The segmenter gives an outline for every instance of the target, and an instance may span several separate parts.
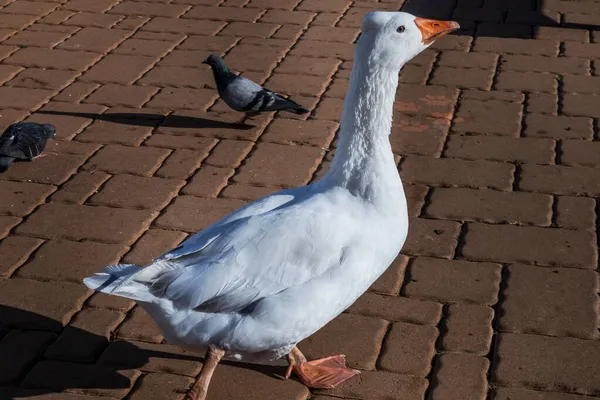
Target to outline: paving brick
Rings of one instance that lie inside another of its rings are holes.
[[[106,107],[97,105],[87,104],[74,104],[55,102],[50,102],[44,106],[40,112],[31,115],[26,122],[51,123],[56,127],[56,138],[59,140],[67,140],[71,139],[78,133],[91,123],[93,118],[106,109]]]
[[[239,166],[242,161],[250,151],[253,146],[253,143],[248,141],[230,140],[223,139],[219,141],[215,148],[211,152],[210,156],[205,161],[206,164],[218,167],[228,167],[235,168]]]
[[[147,227],[155,215],[147,211],[130,210],[102,207],[97,207],[53,203],[44,205],[38,210],[24,223],[18,227],[17,232],[47,238],[62,238],[74,240],[82,240],[86,239],[109,243],[132,243]],[[102,229],[89,229],[94,226],[102,226]],[[82,220],[88,221],[85,226],[81,224]]]
[[[412,154],[434,156],[439,155],[443,148],[444,142],[450,126],[450,121],[442,118],[432,118],[426,117],[405,115],[396,120],[393,125],[390,140],[392,146],[392,150],[395,154],[406,155]]]
[[[497,136],[473,136],[451,135],[446,142],[446,147],[444,153],[446,157],[474,160],[486,159],[486,160],[510,162],[527,162],[541,164],[553,164],[555,155],[554,152],[555,145],[554,141],[549,139],[523,138],[516,139]]]
[[[35,365],[21,385],[27,388],[42,388],[54,390],[65,390],[72,393],[122,398],[130,391],[140,374],[138,370],[126,370],[118,371],[105,367],[94,365],[55,361],[44,360]]]
[[[103,205],[113,207],[120,207],[136,209],[161,209],[167,205],[185,183],[185,181],[170,179],[165,179],[154,177],[143,177],[128,175],[118,175],[113,177],[105,183],[100,191],[89,199],[87,203],[93,205]],[[146,194],[152,193],[151,198]]]
[[[63,327],[80,308],[91,292],[82,285],[63,282],[43,282],[24,279],[8,279],[0,283],[0,318],[5,326],[14,328],[39,330],[59,332]]]
[[[20,216],[25,216],[35,209],[36,206],[44,202],[47,196],[54,192],[55,188],[49,185],[44,185],[24,182],[20,183],[0,180],[0,191],[2,194],[0,201],[0,213],[7,215]]]
[[[19,14],[12,14],[4,13],[0,15],[0,24],[3,28],[7,28],[16,29],[20,30],[28,26],[37,20],[40,17],[35,15]]]
[[[561,143],[561,164],[568,165],[572,165],[589,166],[594,167],[600,164],[597,158],[597,151],[600,150],[599,143],[595,142],[574,140],[566,140]]]
[[[386,400],[401,393],[403,400],[422,400],[427,385],[427,381],[421,378],[382,371],[372,372],[366,371],[332,390],[316,390],[315,393],[333,394],[337,399],[341,396],[348,398],[376,400]]]
[[[551,57],[524,55],[512,55],[503,55],[501,62],[501,66],[502,70],[513,71],[536,72],[543,72],[563,74],[578,74],[587,75],[589,68],[588,60],[564,57]],[[564,79],[571,79],[569,75]]]
[[[192,196],[179,196],[156,221],[155,226],[166,229],[172,229],[190,232],[196,232],[203,229],[222,218],[229,213],[246,204],[246,202],[232,199],[212,199],[200,198]]]
[[[486,399],[488,386],[487,381],[487,372],[490,364],[488,359],[472,355],[462,354],[442,354],[436,359],[431,392],[430,391],[431,400],[460,400],[465,399],[482,400]]]
[[[344,99],[348,90],[349,83],[349,79],[334,79],[329,85],[326,92],[327,96],[335,98]]]
[[[174,398],[181,397],[182,393],[187,392],[194,382],[194,379],[172,374],[148,374],[143,376],[137,384],[137,387],[133,395],[128,398],[134,400],[158,400],[167,396]]]
[[[213,35],[222,29],[225,24],[224,22],[210,21],[204,21],[200,23],[196,20],[189,20],[177,18],[154,17],[146,24],[141,29],[141,31],[160,32],[160,33],[167,32],[195,35]],[[207,40],[212,42],[218,40],[218,38],[208,38]]]
[[[405,159],[401,166],[401,175],[403,180],[407,183],[418,183],[437,186],[448,186],[452,185],[479,188],[487,187],[500,190],[511,190],[512,184],[514,167],[510,164],[487,161],[469,161],[457,159],[435,159],[427,157],[417,156],[410,156]]]
[[[29,31],[21,31],[3,42],[4,44],[9,45],[44,47],[53,47],[62,42],[71,35],[69,33],[59,32]]]
[[[260,18],[261,22],[281,24],[282,25],[287,25],[291,24],[298,25],[302,27],[306,26],[315,16],[316,14],[311,12],[301,11],[288,11],[272,9],[267,9],[266,13]]]
[[[408,323],[397,322],[392,324],[391,329],[386,339],[379,362],[379,366],[384,370],[409,375],[424,377],[428,374],[431,367],[431,361],[435,354],[435,343],[439,333],[437,329],[433,326],[408,324]]]
[[[126,15],[139,16],[137,15],[149,16],[172,17],[176,18],[182,16],[191,6],[180,4],[163,4],[151,2],[126,1],[121,2],[109,10],[108,13]]]
[[[0,383],[5,384],[15,382],[26,373],[28,368],[34,363],[44,349],[56,336],[55,334],[48,332],[25,330],[15,330],[10,331],[4,336],[0,342],[0,356],[5,360],[11,360],[11,362],[0,365]]]
[[[117,145],[107,145],[95,154],[82,168],[88,171],[102,171],[114,174],[119,174],[124,173],[142,176],[150,176],[157,170],[169,153],[169,150],[147,147],[136,148]]]
[[[443,329],[441,345],[444,351],[453,352],[469,353],[484,356],[489,352],[493,334],[492,323],[494,315],[494,310],[488,306],[465,304],[453,304],[448,307],[446,319]]]
[[[74,82],[70,84],[67,88],[63,90],[57,95],[53,97],[53,101],[66,102],[72,102],[77,103],[82,100],[95,90],[100,85],[93,83]]]
[[[5,65],[0,65],[0,83],[4,83],[9,81],[23,70],[23,68],[15,66]]]
[[[493,263],[479,263],[460,260],[444,260],[420,257],[414,260],[409,268],[410,276],[401,293],[409,297],[447,302],[462,302],[491,305],[496,304],[501,276],[501,266]],[[437,279],[430,279],[433,275]]]
[[[199,70],[198,69],[199,61],[206,59],[206,51],[202,50],[174,50],[168,54],[165,58],[160,61],[158,65],[161,67],[184,67],[193,68],[195,73],[193,76],[194,81],[202,82],[206,86],[216,89],[212,72],[209,68],[205,67]],[[191,86],[201,87],[197,83]],[[179,86],[187,86],[184,84],[180,84]],[[164,70],[168,72],[169,68]],[[188,75],[192,73],[189,71]]]
[[[300,1],[298,0],[252,0],[245,6],[249,8],[269,9],[273,9],[292,10],[297,6]]]
[[[72,25],[80,27],[88,27],[105,28],[109,28],[113,26],[123,19],[123,16],[114,15],[106,14],[102,14],[87,12],[81,12],[75,14],[66,20],[63,24],[66,25]]]
[[[15,163],[3,174],[3,178],[18,181],[34,182],[44,184],[60,185],[69,179],[70,176],[74,174],[79,166],[85,161],[86,157],[81,155],[75,155],[57,154],[47,153],[44,157],[29,161],[19,162]]]
[[[184,194],[192,195],[202,197],[216,197],[227,184],[230,178],[234,174],[234,170],[229,168],[220,168],[209,166],[204,166],[197,171],[183,190]]]
[[[86,304],[87,307],[113,310],[117,311],[126,312],[130,310],[135,306],[135,301],[121,297],[106,294],[99,292],[95,292],[88,300]]]
[[[341,314],[318,331],[297,345],[309,360],[325,357],[332,354],[344,354],[347,358],[347,365],[351,368],[357,368],[363,370],[374,370],[380,349],[388,327],[388,322],[381,319],[370,318],[356,315]]]
[[[537,113],[557,115],[558,96],[553,94],[543,93],[529,93],[527,99],[527,111],[533,113]]]
[[[171,149],[186,149],[195,150],[202,156],[198,156],[202,159],[205,158],[217,143],[217,139],[210,138],[187,136],[175,136],[155,133],[148,138],[143,144],[147,146]]]
[[[327,121],[307,121],[287,119],[275,119],[267,128],[261,139],[266,142],[285,144],[311,145],[325,148],[329,146],[338,128],[338,123]]]
[[[401,71],[399,82],[402,83],[414,84],[421,85],[425,85],[429,77],[431,70],[432,66],[423,66],[409,65],[405,65]]]
[[[416,217],[421,215],[421,211],[425,202],[425,198],[429,190],[428,186],[418,185],[410,185],[404,184],[404,189],[407,202],[408,213],[410,217],[411,216]]]
[[[548,26],[538,26],[534,32],[535,38],[539,39],[543,39],[556,40],[567,42],[576,42],[585,43],[589,41],[589,36],[587,31],[583,29],[573,29],[560,27]]]
[[[385,296],[373,293],[365,293],[347,310],[349,313],[385,319],[389,321],[401,321],[413,324],[423,324],[436,325],[441,316],[442,305],[431,301],[422,301],[403,297],[391,296]]]
[[[157,108],[172,109],[170,110],[181,109],[205,109],[216,100],[217,95],[213,90],[181,88],[166,88],[161,90],[158,94],[154,96],[147,106]]]
[[[0,261],[0,277],[8,277],[29,258],[29,257],[43,242],[42,240],[23,236],[10,236],[0,241],[0,252],[4,255]]]
[[[12,228],[17,225],[21,222],[21,218],[17,217],[8,216],[4,216],[0,215],[0,238],[2,238],[6,237]]]
[[[151,68],[156,59],[152,57],[139,56],[116,54],[109,54],[96,64],[80,78],[82,81],[87,82],[113,83],[126,85],[132,83]]]
[[[53,194],[51,198],[53,202],[59,202],[81,204],[99,188],[99,187],[111,176],[102,172],[89,172],[81,171],[72,176],[57,192]]]
[[[452,258],[457,242],[456,243],[460,230],[460,224],[455,222],[418,218],[410,218],[409,226],[413,229],[409,231],[408,236],[402,250],[403,254],[414,256],[432,256],[444,258]]]
[[[466,53],[462,51],[453,51],[449,50],[441,52],[438,61],[438,66],[451,67],[470,68],[491,69],[495,68],[498,58],[497,54],[477,53]]]
[[[29,110],[37,108],[47,101],[55,92],[51,90],[34,89],[15,87],[8,87],[0,87],[0,109],[9,108]]]
[[[595,210],[595,203],[594,199],[583,197],[577,197],[559,196],[557,199],[556,212],[555,216],[557,226],[562,228],[577,229],[589,229],[591,230],[595,228],[596,215]]]
[[[296,186],[306,184],[310,179],[317,167],[323,156],[323,151],[317,148],[305,146],[287,146],[268,143],[260,143],[256,147],[253,153],[247,160],[245,164],[241,166],[237,175],[233,178],[235,182],[256,184],[270,186],[276,185],[289,186]],[[291,168],[281,168],[286,165]]]
[[[213,87],[213,79],[208,70],[203,70],[199,74],[197,69],[172,66],[168,67],[155,67],[141,78],[137,83],[141,85],[151,85],[161,87],[184,87],[201,89],[207,87]],[[196,64],[199,62],[196,59]]]
[[[553,56],[557,56],[559,51],[559,42],[555,40],[534,40],[510,38],[502,38],[478,37],[475,41],[473,51],[478,52],[504,53],[513,54],[538,55]]]
[[[106,11],[118,3],[118,0],[72,0],[67,3],[63,7],[66,9],[76,11],[81,11],[99,13]]]
[[[394,104],[394,110],[398,111],[403,114],[415,115],[449,119],[452,115],[458,95],[457,89],[434,86],[401,85],[396,96],[396,100]]]
[[[304,56],[320,58],[327,58],[331,57],[343,60],[352,60],[354,51],[354,46],[349,43],[326,42],[310,40],[299,40],[289,54],[296,56]]]
[[[317,58],[319,59],[305,57],[287,56],[277,68],[277,72],[289,74],[299,74],[321,76],[331,76],[337,69],[340,63],[338,60],[330,58]]]
[[[135,31],[147,23],[152,18],[141,16],[127,16],[113,28]]]
[[[518,104],[490,100],[485,102],[474,100],[463,100],[454,119],[453,130],[459,132],[468,132],[512,136],[518,136],[520,129],[522,106]]]
[[[15,65],[26,67],[49,68],[63,70],[81,71],[89,67],[101,58],[101,54],[83,51],[76,52],[56,49],[50,49],[29,47],[21,49],[2,62],[6,64]]]
[[[472,99],[486,101],[499,101],[513,103],[522,103],[525,101],[525,97],[523,93],[516,91],[485,91],[474,89],[466,89],[462,91],[462,99]],[[538,95],[533,93],[529,95]]]
[[[558,89],[558,82],[555,75],[542,73],[528,72],[521,72],[501,71],[496,79],[495,88],[502,90],[521,90],[533,92],[543,92],[556,93]]]
[[[464,256],[470,259],[484,261],[535,263],[539,265],[544,265],[577,268],[595,268],[597,257],[594,234],[586,231],[577,231],[553,228],[524,227],[504,225],[469,224],[464,242],[462,252]]]
[[[537,391],[519,388],[514,388],[498,387],[494,389],[494,399],[497,400],[584,400],[589,399],[589,397],[565,393],[556,393],[545,391]]]
[[[226,7],[221,7],[217,8],[198,5],[194,7],[183,16],[183,18],[189,18],[205,20],[211,20],[233,22],[254,22],[259,18],[262,13],[262,10],[248,8]]]
[[[595,272],[591,271],[559,268],[544,268],[521,265],[513,265],[508,267],[508,273],[507,285],[503,292],[504,300],[501,305],[503,311],[498,321],[500,330],[509,332],[542,334],[548,336],[561,336],[578,337],[586,339],[598,339],[598,301],[597,297],[598,285]]]
[[[549,166],[523,165],[519,185],[520,190],[569,195],[584,195],[594,197],[600,193],[600,178],[594,168],[560,166]]]
[[[262,187],[245,184],[234,184],[227,185],[224,189],[220,194],[221,197],[231,199],[236,199],[248,201],[253,201],[262,198],[279,190],[278,188]]]
[[[19,75],[6,84],[9,86],[14,86],[38,89],[61,90],[75,80],[79,73],[71,71],[49,70],[29,68],[19,73]]]
[[[155,258],[177,246],[186,237],[185,233],[175,231],[156,229],[150,229],[138,240],[132,250],[123,258],[123,262],[127,263],[131,263],[139,265],[145,265],[149,263]]]
[[[257,23],[239,22],[230,22],[218,35],[229,36],[245,37],[268,38],[279,28],[279,25],[261,22]]]
[[[595,341],[570,338],[557,338],[544,336],[513,334],[500,334],[497,350],[497,362],[493,377],[495,382],[503,386],[532,386],[538,389],[563,391],[567,387],[569,391],[584,394],[596,394],[600,389],[599,383],[595,376],[595,366],[600,354],[600,349]],[[548,354],[552,354],[553,363],[546,362]]]
[[[600,48],[600,43],[574,43],[566,42],[565,45],[564,55],[568,57],[598,58],[598,51]]]
[[[57,47],[66,50],[81,50],[93,52],[104,53],[108,52],[116,47],[132,33],[128,31],[119,29],[107,29],[91,27],[85,27],[76,33]]]
[[[126,339],[137,340],[145,342],[160,343],[164,340],[161,333],[150,316],[140,307],[136,306],[131,313],[129,313],[127,318],[124,323],[121,324],[118,329],[117,336],[120,339]]]
[[[572,75],[568,75],[563,78],[563,89],[567,92],[588,93],[592,94],[596,94],[600,88],[600,77],[580,76]]]
[[[70,26],[62,25],[57,25],[56,21],[60,19],[65,20],[68,16],[74,14],[70,11],[56,11],[47,17],[40,19],[33,24],[27,27],[27,31],[44,32],[59,32],[71,34],[75,33],[79,28]],[[56,20],[54,18],[54,14],[56,14]]]
[[[181,40],[173,41],[151,40],[146,40],[133,38],[129,38],[123,42],[115,49],[112,52],[116,54],[123,54],[138,55],[156,57],[162,57],[171,51],[177,44]]]
[[[551,225],[553,197],[548,195],[534,193],[516,192],[506,192],[490,190],[476,190],[464,188],[435,188],[431,193],[425,215],[431,218],[489,222],[493,223],[524,224],[547,226]]]
[[[494,73],[492,69],[488,70],[468,69],[449,67],[438,67],[433,72],[431,80],[431,84],[444,86],[464,88],[476,88],[484,90],[489,90],[492,84]]]
[[[112,84],[107,84],[102,86],[86,99],[85,102],[97,104],[103,104],[111,106],[121,105],[123,106],[140,107],[150,99],[159,89],[154,87],[146,86],[127,86]]]
[[[114,311],[98,309],[92,309],[79,312],[44,354],[45,358],[67,361],[82,362],[93,363],[99,354],[106,346],[113,332],[121,321],[125,318],[125,314]]]
[[[593,121],[589,118],[579,117],[551,116],[536,114],[528,114],[525,119],[525,124],[524,135],[532,137],[548,137],[560,139],[563,138],[577,138],[592,139],[594,134],[593,129]]]
[[[171,153],[171,154],[166,160],[161,167],[154,175],[163,178],[184,179],[189,178],[194,171],[200,166],[205,155],[205,153],[187,149],[178,149]]]
[[[564,115],[583,116],[595,117],[597,114],[597,110],[600,103],[600,96],[589,94],[567,94],[563,96],[563,105],[562,112]]]

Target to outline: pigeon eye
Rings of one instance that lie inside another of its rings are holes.
[[[395,30],[399,33],[403,33],[405,30],[405,26],[403,25],[401,26],[400,26]]]

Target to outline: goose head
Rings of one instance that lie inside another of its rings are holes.
[[[368,54],[369,63],[373,63],[382,67],[400,71],[402,66],[428,47],[436,40],[459,28],[459,24],[453,21],[441,21],[422,18],[403,12],[387,12],[378,11],[370,13],[364,18],[361,29],[361,35],[357,45],[357,51],[363,55]]]

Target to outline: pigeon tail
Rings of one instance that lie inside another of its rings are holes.
[[[8,156],[0,155],[0,173],[2,173],[6,171],[15,159],[15,158]]]
[[[310,111],[302,107],[298,106],[298,107],[288,110],[289,111],[295,114],[301,115],[304,114],[309,113]]]

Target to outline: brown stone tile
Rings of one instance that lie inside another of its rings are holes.
[[[512,162],[527,162],[541,164],[553,164],[555,156],[555,142],[549,139],[527,138],[522,137],[518,139],[498,136],[486,136],[480,135],[474,136],[450,135],[447,141],[444,156],[452,158],[459,158],[471,160],[478,160],[483,159],[495,161]]]
[[[172,17],[177,18],[184,14],[190,7],[189,5],[179,4],[167,4],[144,2],[130,1],[126,0],[121,2],[107,12],[110,13],[137,16],[141,15],[146,16],[151,16]]]
[[[75,52],[56,49],[47,49],[41,48],[29,47],[21,49],[2,62],[6,64],[15,65],[26,67],[45,68],[51,68],[55,69],[80,71],[89,67],[101,58],[100,54],[82,51]]]
[[[556,115],[558,107],[558,96],[553,94],[545,93],[529,93],[527,100],[527,111],[532,113],[536,113]]]
[[[119,105],[133,107],[140,107],[150,99],[159,89],[155,87],[147,86],[126,86],[111,84],[102,85],[102,86],[84,100],[88,103],[101,104],[112,106]]]
[[[348,314],[341,314],[318,331],[297,345],[308,359],[316,359],[325,357],[335,354],[344,354],[347,358],[347,367],[373,371],[388,327],[388,322],[383,320]]]
[[[557,198],[556,213],[556,223],[558,227],[573,229],[587,229],[594,230],[596,223],[595,202],[593,198],[560,196]]]
[[[409,223],[409,232],[406,241],[402,250],[403,254],[414,256],[431,256],[451,259],[453,257],[461,227],[461,224],[451,221],[447,221],[418,218],[410,218]]]
[[[171,153],[171,154],[155,174],[156,176],[164,178],[181,179],[188,179],[198,168],[202,162],[203,158],[206,156],[204,152],[186,149],[178,149]]]
[[[431,361],[435,354],[435,343],[439,333],[437,329],[433,326],[423,325],[417,325],[400,322],[392,323],[392,327],[386,339],[379,362],[379,366],[384,370],[392,372],[422,377],[427,375],[431,367]]]
[[[105,106],[94,105],[90,104],[74,104],[55,102],[50,102],[42,108],[42,112],[36,113],[27,118],[27,122],[50,123],[56,127],[56,138],[59,140],[69,140],[91,123],[94,117],[98,114],[106,110]]]
[[[48,153],[43,157],[30,161],[16,162],[2,175],[3,179],[7,179],[46,184],[59,185],[68,180],[70,176],[74,174],[79,166],[86,160],[86,156],[76,155],[58,154]]]
[[[415,115],[450,119],[452,115],[458,95],[458,89],[436,86],[424,86],[403,84],[399,86],[394,105],[394,110],[398,111],[402,114]]]
[[[461,186],[473,188],[490,188],[500,190],[508,190],[512,189],[514,166],[510,164],[479,160],[471,161],[444,158],[438,159],[421,156],[409,156],[401,165],[401,178],[407,183],[417,183],[438,186]]]
[[[597,108],[600,103],[600,96],[593,94],[588,94],[570,93],[563,96],[563,105],[562,112],[564,115],[575,116],[584,116],[595,117]]]
[[[62,141],[64,140],[49,139],[47,143],[45,150],[49,153],[63,154],[84,155],[89,156],[97,151],[101,146],[97,144],[84,143],[75,141]]]
[[[189,232],[196,232],[203,229],[222,218],[229,213],[246,204],[245,201],[230,199],[208,199],[191,196],[179,196],[156,221],[155,225],[160,228],[177,230]]]
[[[235,171],[229,168],[220,168],[209,166],[203,166],[197,171],[185,187],[182,192],[187,195],[192,195],[202,197],[216,197],[228,183],[229,179],[233,176]]]
[[[35,207],[43,202],[55,190],[54,186],[23,182],[20,183],[0,180],[0,193],[2,193],[2,198],[0,198],[0,213],[7,215],[20,216],[25,216],[35,209]]]
[[[107,345],[112,334],[120,322],[125,318],[125,314],[114,311],[98,309],[91,309],[80,311],[47,350],[44,355],[47,358],[66,361],[89,363],[93,363],[97,357]]]
[[[14,235],[6,238],[0,242],[0,253],[4,255],[0,261],[0,277],[8,277],[28,259],[29,257],[43,242],[42,240],[23,236],[18,236]]]
[[[352,43],[354,42],[361,30],[354,28],[333,27],[319,26],[312,26],[303,34],[303,39],[307,40],[311,40],[329,42]]]
[[[64,8],[69,10],[78,11],[92,12],[97,13],[101,13],[106,11],[111,8],[118,3],[118,0],[72,0],[65,5]]]
[[[148,211],[129,210],[112,208],[50,203],[42,206],[24,223],[18,227],[17,233],[48,238],[62,238],[74,240],[82,240],[87,239],[110,243],[132,243],[144,231],[155,216],[154,214]],[[82,221],[87,222],[82,225]],[[103,228],[93,228],[94,226]]]
[[[126,370],[116,371],[110,368],[94,365],[55,361],[44,360],[35,365],[21,385],[27,388],[42,388],[54,390],[61,390],[66,389],[69,393],[84,394],[122,398],[130,391],[140,374],[138,370]]]
[[[26,47],[30,46],[35,47],[46,47],[51,48],[62,42],[71,35],[65,32],[56,32],[34,31],[27,30],[19,32],[15,35],[4,41],[3,44],[10,45],[16,45]]]
[[[475,88],[484,90],[488,90],[491,88],[495,71],[494,69],[471,69],[448,67],[441,66],[434,69],[431,80],[431,84],[443,86],[463,88]]]
[[[173,110],[180,109],[199,109],[204,110],[211,104],[214,102],[218,95],[213,90],[203,89],[177,88],[164,88],[156,95],[152,99],[147,105],[148,107],[161,108]]]
[[[109,28],[113,26],[123,19],[123,16],[104,14],[89,12],[80,12],[75,14],[63,23],[65,25],[73,25],[79,27]]]
[[[134,38],[129,38],[120,44],[117,48],[112,51],[112,53],[119,54],[141,55],[143,56],[162,57],[168,53],[177,45],[180,40],[167,41],[157,40],[146,40]]]
[[[479,52],[504,53],[515,54],[536,55],[557,56],[559,51],[559,42],[555,40],[533,40],[512,38],[477,37],[472,51]]]
[[[17,271],[16,275],[21,277],[47,281],[67,281],[78,283],[84,278],[91,275],[104,266],[116,264],[122,255],[127,251],[127,247],[122,245],[97,243],[89,241],[77,242],[65,240],[48,240],[35,253],[33,257]]]
[[[205,161],[206,164],[218,167],[229,167],[234,168],[238,167],[243,159],[247,156],[254,144],[250,141],[230,140],[225,139],[219,141],[212,151],[209,157]]]
[[[6,84],[9,86],[13,86],[37,89],[60,90],[69,85],[79,74],[79,73],[71,71],[49,70],[29,68],[20,73],[19,75]]]
[[[12,14],[4,13],[0,15],[0,26],[11,29],[11,34],[13,29],[19,30],[23,29],[31,24],[40,17],[36,15],[18,14]]]
[[[600,356],[600,349],[596,341],[571,338],[559,338],[535,335],[515,334],[500,334],[496,354],[497,361],[493,376],[494,382],[501,386],[516,386],[535,387],[536,389],[562,391],[566,388],[570,391],[582,394],[596,394],[600,389],[600,382],[595,378],[597,361]],[[552,355],[553,362],[548,362],[548,355]]]
[[[275,119],[267,128],[261,138],[263,141],[272,143],[287,144],[311,145],[323,148],[329,146],[339,126],[336,122],[311,120],[307,121],[287,119]]]
[[[403,116],[394,122],[390,137],[393,153],[401,155],[407,155],[412,154],[434,156],[439,155],[442,151],[445,139],[450,126],[450,120],[439,118],[431,118],[419,116]]]
[[[156,343],[161,343],[163,339],[162,335],[152,319],[139,305],[130,313],[128,314],[127,318],[119,327],[116,336],[120,339],[128,339]]]
[[[57,192],[53,194],[51,198],[53,202],[61,202],[68,203],[83,204],[88,197],[97,192],[97,189],[111,176],[102,172],[89,172],[81,171],[72,176],[65,184],[63,184]]]
[[[498,57],[496,54],[478,53],[466,53],[463,51],[454,51],[448,50],[440,53],[438,64],[439,66],[467,68],[490,69],[495,68]]]
[[[541,334],[549,336],[561,336],[578,337],[586,339],[598,339],[598,283],[595,272],[591,271],[557,268],[541,268],[522,265],[513,265],[508,267],[508,276],[507,285],[503,292],[504,300],[501,305],[502,311],[499,321],[499,329],[508,332]]]
[[[309,180],[323,157],[323,151],[317,148],[306,146],[287,146],[268,143],[259,143],[245,164],[241,166],[237,175],[233,178],[235,182],[244,183],[257,184],[267,186],[281,185],[284,186],[296,186],[306,184]],[[287,164],[290,168],[281,168]]]
[[[0,356],[5,360],[10,360],[10,362],[0,364],[0,383],[5,384],[15,382],[26,373],[28,368],[38,359],[46,346],[55,339],[56,335],[52,333],[48,332],[28,330],[19,330],[15,329],[10,331],[4,336],[0,342]]]
[[[434,188],[430,196],[429,203],[425,211],[425,215],[431,218],[490,222],[494,223],[527,224],[542,226],[547,226],[551,225],[553,197],[548,195],[534,193],[516,192],[505,192],[490,190],[476,190],[464,188]]]
[[[91,27],[84,27],[64,42],[57,46],[57,48],[67,50],[80,50],[101,53],[106,53],[118,46],[121,42],[131,35],[131,32],[119,29],[107,29]]]
[[[156,60],[154,57],[150,57],[118,54],[109,54],[97,63],[80,78],[84,82],[114,83],[127,85],[132,83],[150,69]]]
[[[405,269],[409,259],[403,255],[398,255],[396,258],[388,268],[371,286],[369,290],[375,293],[397,296],[399,293],[404,277]]]
[[[4,216],[0,215],[0,238],[2,238],[6,237],[12,228],[17,225],[21,222],[21,218],[17,217],[8,216]]]
[[[206,35],[208,36],[216,34],[225,24],[224,22],[212,21],[202,21],[202,23],[198,23],[198,21],[193,19],[185,20],[187,19],[176,18],[154,17],[148,23],[141,27],[141,31],[160,32],[160,33],[167,32],[195,35]]]
[[[158,374],[157,373],[144,375],[136,385],[136,391],[128,398],[131,400],[158,400],[163,398],[166,396],[171,396],[168,398],[180,398],[193,384],[195,379],[172,374]]]
[[[489,263],[478,263],[459,260],[447,260],[419,257],[412,262],[409,268],[410,277],[403,289],[402,294],[410,297],[435,300],[443,302],[462,302],[492,305],[496,303],[501,275],[501,265]]]
[[[84,170],[91,171],[104,171],[113,174],[119,174],[123,173],[142,176],[150,176],[157,170],[169,153],[169,150],[147,147],[142,147],[136,148],[117,145],[107,145],[95,154],[83,167]]]
[[[461,400],[465,399],[482,400],[486,399],[488,386],[487,381],[487,373],[489,366],[489,359],[472,355],[462,354],[442,354],[436,359],[431,392],[430,391],[431,400]]]
[[[496,387],[494,390],[494,399],[497,400],[588,400],[590,397],[580,395],[564,393],[560,393],[544,391],[536,391],[527,389],[519,388]]]
[[[123,312],[127,312],[135,306],[135,302],[132,300],[117,296],[110,295],[99,292],[95,292],[89,299],[86,304],[87,307],[112,310]]]
[[[24,110],[36,109],[48,100],[54,93],[54,91],[50,90],[35,89],[3,86],[5,87],[0,87],[0,109],[7,108],[23,109]]]
[[[484,102],[470,99],[462,101],[454,119],[453,130],[457,132],[466,132],[501,135],[517,137],[519,133],[521,120],[522,105],[518,104],[489,100]]]
[[[89,143],[114,144],[120,144],[128,146],[139,146],[145,138],[151,135],[153,127],[147,126],[127,125],[108,121],[96,120],[81,133],[77,137],[78,141]]]
[[[217,8],[198,5],[194,7],[183,16],[185,18],[234,22],[255,22],[262,13],[262,10],[231,7],[221,7]]]
[[[436,325],[441,316],[442,305],[431,301],[421,301],[404,297],[390,296],[384,296],[372,293],[365,293],[351,306],[347,310],[348,313],[380,318],[390,321],[401,321],[416,324],[427,324]]]
[[[78,103],[100,86],[100,85],[93,83],[74,82],[70,84],[67,88],[63,90],[57,95],[53,97],[53,101],[64,102],[69,102]]]
[[[84,285],[62,282],[43,282],[24,279],[9,279],[0,282],[0,318],[6,326],[22,329],[29,329],[59,332],[63,327],[80,308],[91,292]]]
[[[123,263],[130,263],[140,265],[145,265],[149,263],[155,258],[172,249],[185,239],[186,234],[182,232],[158,229],[149,229],[136,243],[132,249],[123,259]]]
[[[564,74],[586,74],[589,68],[587,60],[567,57],[557,57],[559,58],[527,55],[512,55],[508,54],[502,56],[501,69],[511,71],[536,72],[542,72]],[[567,75],[565,79],[570,81],[572,77]]]
[[[600,165],[600,161],[596,157],[600,148],[600,143],[586,140],[566,140],[561,142],[561,164],[567,165],[595,167]]]
[[[99,205],[137,209],[161,209],[169,203],[172,198],[178,193],[179,189],[185,185],[185,181],[152,177],[142,177],[130,175],[116,175],[106,182],[100,191],[89,199],[87,203],[93,205]],[[152,196],[147,195],[152,192]]]
[[[331,76],[336,70],[341,61],[331,58],[318,58],[318,59],[306,57],[287,56],[278,66],[276,70],[278,73],[291,74],[297,74],[321,76]]]
[[[597,251],[594,235],[586,231],[577,231],[554,228],[545,228],[502,225],[491,225],[472,223],[468,225],[462,251],[463,255],[469,259],[483,261],[535,263],[541,265],[577,268],[595,268],[597,260]]]
[[[465,304],[453,304],[448,306],[445,324],[442,330],[442,335],[441,346],[444,351],[452,352],[469,353],[484,356],[489,353],[493,332],[492,323],[494,315],[494,310],[488,306]]]
[[[593,139],[593,132],[592,119],[588,118],[580,117],[552,116],[536,114],[528,114],[525,119],[525,124],[524,135],[530,137],[538,137],[562,139],[574,138]]]
[[[248,38],[246,37],[266,38],[270,37],[279,27],[279,25],[261,22],[253,23],[235,21],[228,24],[223,30],[219,32],[219,36],[230,36]]]
[[[310,40],[301,40],[296,43],[295,47],[291,50],[290,55],[299,56],[315,57],[317,58],[330,57],[345,60],[352,60],[354,52],[354,45],[349,43],[330,42],[326,42]]]
[[[245,201],[253,201],[265,197],[270,194],[280,190],[276,188],[255,186],[246,184],[234,184],[227,185],[224,189],[219,195],[224,198],[244,200]]]

